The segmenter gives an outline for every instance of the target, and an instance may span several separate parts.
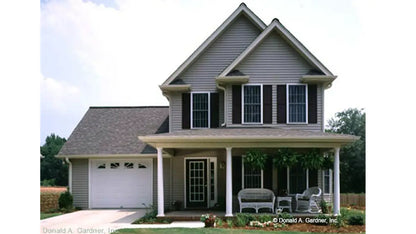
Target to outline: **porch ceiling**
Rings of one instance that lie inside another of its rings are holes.
[[[171,148],[223,148],[227,147],[250,148],[256,147],[261,148],[292,147],[300,148],[311,147],[338,147],[356,141],[359,137],[351,135],[321,132],[317,131],[293,130],[274,128],[259,128],[254,127],[250,128],[227,128],[205,129],[198,129],[184,130],[167,133],[147,135],[137,137],[142,141],[154,147]]]

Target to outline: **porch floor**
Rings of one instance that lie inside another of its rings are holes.
[[[165,213],[165,218],[167,218],[171,219],[175,221],[195,221],[200,220],[201,215],[209,213],[212,214],[216,215],[218,217],[225,217],[225,211],[219,211],[199,210],[184,210],[180,211],[170,211]],[[289,214],[296,218],[302,217],[303,218],[310,217],[314,217],[322,213],[296,213],[294,212]],[[248,213],[246,214],[259,215],[265,215],[276,216],[277,214],[268,212],[262,213],[258,212],[260,213]],[[232,214],[234,217],[239,213],[237,212]]]

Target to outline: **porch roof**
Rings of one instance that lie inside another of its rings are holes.
[[[212,148],[235,147],[243,148],[264,147],[270,148],[279,147],[339,147],[346,144],[351,143],[359,139],[359,137],[351,135],[316,131],[298,130],[292,130],[279,128],[253,127],[247,127],[245,128],[223,128],[182,130],[174,132],[139,136],[140,140],[154,147],[173,148]]]

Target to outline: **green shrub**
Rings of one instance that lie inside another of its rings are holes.
[[[257,216],[257,221],[261,222],[262,223],[270,221],[272,221],[272,219],[270,215],[264,214],[266,215],[263,215]]]
[[[228,219],[226,220],[228,227],[232,228],[230,227],[233,227],[233,220],[232,219]]]
[[[51,179],[45,179],[41,181],[41,186],[49,187],[54,186],[56,186],[56,182],[55,178]]]
[[[278,217],[280,218],[287,219],[292,219],[293,217],[293,216],[286,212],[284,212],[280,214],[279,215]]]
[[[322,219],[327,221],[325,223],[321,223],[319,222],[313,224],[323,226],[325,225],[328,225],[330,221],[329,222],[329,217],[323,214],[319,214],[319,215],[315,217],[318,219]]]
[[[363,215],[357,214],[359,215],[352,215],[347,217],[347,223],[350,225],[364,225],[364,215]]]
[[[322,199],[320,203],[320,208],[321,206],[322,213],[327,214],[331,213],[330,212],[330,206],[326,201]]]
[[[222,227],[223,225],[223,220],[221,218],[217,218],[215,222],[216,222],[216,224],[218,227]]]
[[[61,193],[61,194],[58,201],[59,207],[60,209],[64,209],[69,210],[73,208],[73,197],[69,191],[65,191],[67,192]]]
[[[238,213],[236,216],[236,221],[235,225],[239,227],[243,227],[245,226],[251,221],[255,220],[254,216],[250,214],[242,213]]]
[[[157,217],[157,211],[156,207],[151,204],[152,205],[146,206],[143,202],[143,204],[147,209],[147,210],[144,216],[141,218],[133,222],[133,224],[151,223],[153,223],[157,221],[156,215]]]

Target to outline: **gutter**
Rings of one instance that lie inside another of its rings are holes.
[[[68,183],[69,191],[72,195],[72,164],[69,160],[68,157],[65,157],[65,161],[69,164],[68,175]]]

